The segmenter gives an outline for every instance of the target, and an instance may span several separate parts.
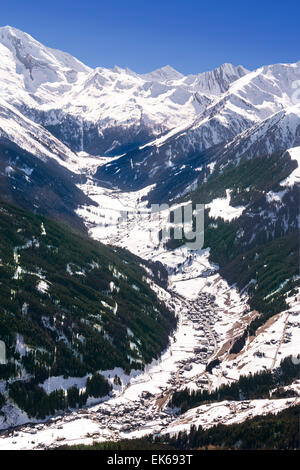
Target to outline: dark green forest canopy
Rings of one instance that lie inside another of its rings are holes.
[[[131,368],[141,368],[159,355],[167,345],[170,332],[175,327],[176,321],[172,314],[158,299],[145,280],[146,272],[125,250],[117,254],[114,250],[77,233],[63,225],[27,212],[0,201],[0,337],[7,345],[8,364],[0,367],[0,378],[17,377],[22,368],[31,375],[36,383],[42,383],[49,375],[82,376],[88,373],[120,367],[129,372]]]
[[[300,377],[299,365],[293,362],[292,357],[287,357],[281,361],[279,366],[275,371],[265,370],[261,371],[245,376],[241,375],[237,381],[229,384],[223,384],[218,388],[210,392],[207,390],[193,390],[185,389],[175,392],[172,397],[170,404],[171,407],[180,408],[181,413],[206,403],[215,402],[220,402],[226,400],[233,400],[237,401],[242,400],[265,399],[270,398],[271,391],[273,397],[283,393],[280,387],[288,385]],[[294,396],[294,391],[288,391],[283,395]]]
[[[249,330],[252,334],[271,316],[287,308],[287,298],[295,293],[295,288],[300,285],[299,274],[299,233],[297,220],[299,212],[299,187],[283,187],[279,184],[297,167],[297,163],[286,152],[261,156],[250,159],[246,157],[224,166],[216,166],[215,171],[193,191],[176,202],[190,201],[194,204],[208,204],[214,199],[226,196],[226,190],[230,190],[230,206],[244,206],[245,210],[239,218],[228,221],[221,218],[214,219],[210,216],[208,208],[205,212],[204,248],[210,248],[210,260],[219,265],[219,272],[231,285],[235,284],[241,290],[247,287],[250,307],[261,313],[260,317],[255,320]],[[182,240],[170,240],[167,244],[168,248],[172,249],[186,242]],[[270,191],[281,194],[282,201],[269,199],[267,195]]]
[[[294,450],[300,448],[299,418],[300,406],[295,406],[275,414],[269,414],[265,416],[259,416],[249,419],[242,423],[227,425],[219,424],[206,430],[192,426],[189,432],[181,432],[176,436],[172,437],[168,436],[164,436],[156,440],[157,445],[167,444],[177,449],[183,450],[188,449],[205,449],[209,448],[222,449],[255,450]]]

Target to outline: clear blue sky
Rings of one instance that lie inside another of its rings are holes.
[[[27,32],[46,45],[69,52],[92,67],[99,66],[111,67],[117,65],[130,68],[137,72],[147,72],[164,65],[169,64],[184,73],[195,73],[213,68],[225,62],[240,64],[252,69],[264,64],[280,62],[292,62],[300,60],[300,36],[299,31],[300,1],[278,0],[246,0],[232,1],[204,0],[38,0],[8,0],[0,2],[0,25],[11,25]]]

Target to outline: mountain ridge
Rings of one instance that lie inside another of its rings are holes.
[[[11,27],[0,28],[0,41],[2,53],[6,58],[6,66],[0,70],[0,79],[3,83],[1,96],[19,109],[27,116],[55,133],[54,127],[58,121],[63,129],[59,137],[75,151],[84,150],[94,154],[108,153],[120,151],[124,145],[139,145],[147,142],[151,137],[158,136],[173,128],[184,120],[190,121],[214,99],[222,90],[227,89],[232,81],[247,73],[246,69],[226,64],[215,70],[202,74],[185,76],[168,65],[147,74],[140,74],[118,67],[111,69],[100,67],[93,69],[86,66],[70,55],[44,46],[29,35]],[[63,134],[70,134],[72,128],[79,134],[75,144]],[[123,143],[120,126],[128,129],[128,137]],[[97,150],[89,143],[96,140]],[[83,139],[79,136],[82,131]]]

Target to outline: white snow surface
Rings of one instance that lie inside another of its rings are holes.
[[[300,184],[300,147],[295,147],[288,150],[288,152],[292,159],[297,161],[297,168],[284,180],[280,182],[281,186],[292,186],[296,184]]]
[[[93,70],[83,64],[68,54],[54,50],[44,46],[27,34],[12,27],[0,28],[0,52],[4,59],[0,66],[0,95],[5,101],[18,108],[35,109],[48,112],[47,124],[57,124],[57,111],[79,117],[85,122],[97,123],[102,130],[108,127],[121,126],[125,128],[143,125],[149,128],[154,136],[160,138],[164,132],[169,131],[185,133],[186,127],[189,145],[193,145],[194,136],[188,131],[200,131],[203,148],[219,143],[223,140],[227,129],[231,138],[260,122],[294,104],[293,98],[295,93],[293,85],[300,77],[300,63],[290,64],[278,64],[262,67],[249,73],[244,67],[225,64],[215,70],[195,75],[185,76],[171,67],[167,66],[147,74],[138,74],[130,70],[117,67],[110,69],[99,67]]]
[[[146,74],[138,74],[128,69],[123,69],[117,66],[112,69],[100,67],[92,70],[70,55],[44,46],[29,35],[13,27],[7,26],[0,28],[0,51],[2,59],[0,66],[1,96],[16,106],[24,105],[29,108],[46,110],[59,109],[66,113],[81,117],[90,122],[101,122],[101,128],[112,126],[116,123],[126,126],[142,123],[151,126],[156,133],[178,126],[182,121],[194,119],[202,111],[208,103],[212,103],[216,97],[223,93],[233,81],[249,72],[241,66],[236,67],[231,64],[224,64],[216,70],[195,75],[185,76],[168,66]]]
[[[234,207],[230,205],[230,190],[226,190],[226,198],[216,198],[210,203],[206,206],[210,211],[209,215],[213,218],[221,218],[226,221],[230,221],[241,216],[245,208],[244,206],[240,206]]]
[[[100,67],[91,69],[69,54],[46,47],[27,34],[15,28],[4,26],[0,30],[0,134],[43,159],[53,158],[73,171],[78,171],[77,155],[39,124],[40,115],[46,116],[43,125],[57,125],[67,116],[73,116],[87,128],[91,125],[96,125],[100,133],[109,127],[123,130],[145,128],[153,140],[148,145],[160,146],[169,141],[171,146],[180,141],[179,149],[185,153],[207,149],[213,145],[228,141],[229,149],[235,149],[236,145],[244,144],[236,151],[242,153],[250,147],[255,151],[257,139],[266,133],[263,149],[272,151],[282,147],[286,149],[295,145],[295,135],[299,121],[299,104],[295,104],[295,85],[300,79],[300,63],[268,65],[251,72],[241,67],[226,63],[212,71],[185,76],[168,65],[147,74],[140,74],[116,66],[112,69]],[[113,149],[119,142],[110,142],[105,152]],[[276,132],[271,130],[277,125]],[[173,163],[169,159],[165,164]]]
[[[227,425],[239,423],[257,416],[262,416],[271,413],[276,414],[291,406],[295,406],[300,404],[300,397],[289,399],[267,399],[244,401],[224,401],[201,406],[192,409],[185,413],[162,431],[162,434],[176,435],[181,431],[189,431],[191,426],[200,426],[206,429],[221,423]],[[299,384],[296,389],[300,391]]]
[[[37,448],[65,443],[90,443],[94,440],[117,439],[157,432],[176,432],[195,421],[207,427],[220,421],[226,424],[249,417],[247,409],[240,409],[241,403],[218,403],[192,410],[178,419],[164,408],[174,388],[197,388],[201,379],[209,390],[237,379],[239,375],[277,367],[281,359],[299,351],[300,313],[299,293],[290,298],[289,309],[275,316],[252,338],[248,338],[245,348],[237,355],[229,355],[230,346],[257,314],[249,310],[246,294],[239,293],[235,286],[229,286],[218,273],[218,267],[209,263],[209,250],[188,251],[185,247],[167,252],[157,240],[157,232],[166,221],[167,214],[154,218],[143,199],[152,187],[129,193],[98,187],[93,179],[93,174],[99,165],[107,162],[107,158],[92,157],[82,152],[76,155],[45,129],[24,116],[20,111],[21,107],[46,111],[57,109],[75,116],[79,116],[104,128],[117,124],[126,127],[142,122],[153,129],[157,146],[181,133],[191,147],[200,139],[205,148],[222,141],[225,129],[232,136],[245,132],[251,145],[252,134],[258,135],[262,129],[271,129],[280,122],[281,134],[289,143],[291,133],[297,130],[299,104],[293,107],[293,83],[300,78],[300,63],[266,66],[252,72],[227,64],[209,73],[186,77],[168,66],[148,74],[139,75],[127,69],[91,69],[65,53],[47,48],[25,33],[10,27],[0,28],[0,52],[2,60],[0,66],[0,134],[43,159],[54,158],[75,173],[85,173],[89,179],[80,188],[98,205],[80,207],[77,212],[83,219],[92,237],[104,243],[125,247],[143,259],[162,262],[170,274],[170,283],[167,291],[149,281],[152,287],[179,317],[178,328],[167,350],[142,373],[134,371],[127,377],[122,370],[102,372],[111,381],[116,373],[122,379],[122,387],[114,387],[114,397],[104,397],[104,403],[95,405],[90,401],[87,408],[33,427],[24,424],[31,420],[11,403],[6,404],[7,421],[0,417],[0,429],[21,425],[14,436],[0,436],[0,448]],[[228,190],[225,198],[215,199],[210,205],[210,216],[229,220],[240,216],[245,207],[230,207],[230,194]],[[253,415],[277,411],[300,401],[294,400],[253,400],[250,408]],[[65,389],[74,384],[84,389],[86,379],[53,377],[42,385],[49,392],[57,387]],[[290,156],[298,161],[298,168],[280,185],[287,186],[299,182],[299,147],[289,149]],[[211,374],[205,372],[206,362],[218,357],[222,358],[222,365]],[[134,422],[135,430],[124,430],[124,421],[128,418]],[[37,285],[45,294],[49,285],[42,278]],[[152,393],[143,405],[140,395],[145,392]],[[26,347],[20,336],[18,346],[22,354]],[[207,348],[206,357],[196,352],[199,347]],[[5,391],[5,383],[0,380],[0,390]],[[8,178],[12,169],[7,167],[6,171]],[[281,195],[268,194],[272,199]]]
[[[8,421],[0,423],[2,429],[19,425],[14,435],[0,437],[0,449],[54,447],[62,444],[91,443],[95,441],[116,440],[126,437],[132,438],[155,432],[174,433],[187,428],[193,423],[208,427],[220,422],[227,424],[243,421],[249,417],[269,412],[276,413],[280,410],[299,402],[300,398],[277,400],[254,400],[247,404],[231,402],[214,403],[191,410],[179,418],[165,406],[173,390],[187,387],[191,389],[202,387],[212,390],[221,385],[237,380],[240,375],[277,367],[283,357],[297,354],[300,336],[300,294],[290,298],[289,309],[275,316],[260,330],[255,338],[249,338],[243,351],[236,355],[229,354],[230,347],[256,315],[248,307],[246,294],[239,293],[235,286],[229,286],[218,273],[218,266],[209,263],[209,250],[189,251],[184,247],[168,252],[157,241],[155,235],[162,221],[151,217],[145,201],[141,202],[141,197],[146,196],[150,188],[134,193],[124,193],[98,187],[91,176],[87,183],[81,187],[98,205],[81,207],[78,212],[83,218],[93,237],[107,243],[126,247],[144,259],[160,260],[170,273],[168,292],[149,280],[151,286],[179,317],[178,328],[160,359],[147,366],[144,372],[134,371],[127,377],[121,369],[102,372],[112,382],[115,375],[120,377],[122,386],[114,386],[113,397],[105,397],[101,400],[89,400],[86,408],[63,416],[58,416],[38,425],[10,403],[6,405],[8,412]],[[87,379],[52,377],[43,383],[44,389],[49,393],[57,388],[66,389],[75,384],[83,390]],[[216,367],[211,375],[205,372],[205,364],[215,358],[221,358],[221,365]],[[205,354],[197,351],[204,347],[208,350]],[[80,160],[80,165],[84,170],[84,161]],[[146,393],[151,393],[145,398],[141,397]],[[124,218],[124,213],[128,214],[128,218]]]

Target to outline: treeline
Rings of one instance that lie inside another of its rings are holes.
[[[300,284],[297,276],[299,269],[297,261],[299,257],[299,243],[298,234],[296,231],[270,241],[266,240],[262,245],[256,246],[248,251],[237,255],[234,259],[222,267],[220,271],[221,275],[225,277],[230,284],[236,283],[238,288],[242,289],[248,284],[249,304],[251,309],[260,312],[260,315],[252,321],[248,328],[248,333],[253,336],[258,328],[264,324],[271,317],[287,308],[286,297],[297,294],[296,287]],[[252,278],[257,281],[251,284]]]
[[[62,224],[40,217],[7,204],[0,199],[0,338],[7,346],[7,364],[0,367],[0,379],[8,380],[18,376],[22,369],[35,378],[35,383],[42,383],[49,375],[56,376],[82,377],[100,370],[109,370],[120,366],[127,374],[133,369],[141,369],[159,355],[168,345],[170,332],[176,327],[176,319],[173,314],[159,299],[144,279],[146,273],[139,260],[123,250],[116,252],[111,248],[82,235],[77,234]],[[26,348],[25,354],[18,355],[16,345],[16,332]],[[46,293],[37,289],[40,272],[48,287]],[[155,268],[166,277],[161,266]],[[133,341],[136,345],[135,350],[130,346]],[[41,234],[42,223],[46,233]],[[133,334],[132,338],[128,334],[128,328]]]
[[[190,450],[221,449],[228,450],[232,449],[247,450],[291,450],[300,448],[299,419],[300,407],[296,406],[285,410],[276,414],[270,414],[249,419],[242,423],[227,425],[219,424],[206,430],[200,427],[192,426],[189,432],[181,432],[177,435],[166,435],[155,437],[150,436],[139,439],[123,440],[116,442],[111,442],[95,443],[90,446],[85,445],[65,446],[61,447],[57,450],[153,450]]]
[[[81,444],[73,446],[64,445],[55,450],[104,450],[108,451],[109,450],[121,451],[132,450],[138,450],[142,451],[147,450],[170,450],[175,449],[170,444],[166,443],[155,442],[148,438],[142,438],[140,439],[129,439],[121,440],[117,442],[103,442],[95,443],[90,446]]]
[[[248,399],[254,399],[269,398],[271,390],[280,385],[287,385],[299,377],[299,366],[293,362],[291,357],[287,357],[281,361],[279,368],[275,372],[267,371],[258,372],[247,376],[241,376],[237,381],[227,385],[223,385],[212,392],[205,390],[192,390],[186,389],[174,393],[170,402],[171,407],[180,408],[182,413],[190,409],[205,403],[228,400],[232,400],[236,401]]]
[[[85,391],[80,391],[75,385],[66,391],[62,390],[55,390],[48,395],[42,387],[38,385],[32,380],[28,382],[18,381],[14,382],[9,385],[9,396],[18,406],[18,407],[26,412],[29,418],[45,419],[48,416],[52,415],[58,411],[63,411],[69,408],[80,408],[86,404],[88,397],[94,397],[98,398],[108,395],[112,388],[108,381],[101,374],[96,374],[87,379]],[[1,405],[1,396],[0,403]]]
[[[234,284],[241,290],[246,288],[249,296],[249,304],[252,310],[257,310],[261,314],[249,325],[248,332],[252,335],[271,317],[287,308],[287,296],[295,295],[299,281],[298,277],[299,241],[297,221],[299,202],[299,192],[295,185],[286,190],[280,205],[265,196],[270,191],[276,192],[281,190],[280,182],[294,170],[297,164],[286,152],[281,152],[248,159],[246,155],[239,163],[234,162],[220,169],[216,164],[213,174],[194,191],[179,199],[176,204],[191,200],[194,205],[198,203],[207,204],[219,197],[225,197],[226,189],[230,189],[230,205],[235,206],[246,206],[244,213],[238,218],[231,221],[211,218],[209,210],[205,210],[205,248],[210,248],[210,260],[219,265],[221,276],[225,278],[230,285]],[[173,249],[184,244],[186,240],[169,240],[166,247]]]
[[[168,444],[174,448],[182,450],[193,449],[228,449],[251,450],[291,450],[300,448],[299,418],[300,414],[300,407],[296,406],[285,410],[277,414],[270,414],[249,419],[242,423],[228,425],[218,424],[218,425],[206,430],[200,427],[192,426],[189,432],[181,432],[176,436],[171,437],[168,435],[156,438],[155,443],[160,444]]]

